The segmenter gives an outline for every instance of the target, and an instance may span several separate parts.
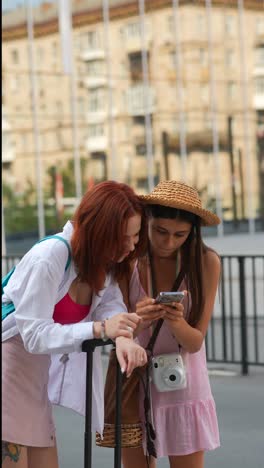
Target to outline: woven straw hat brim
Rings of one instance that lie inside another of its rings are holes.
[[[202,219],[202,225],[207,226],[212,226],[220,224],[221,221],[219,217],[212,212],[199,207],[194,206],[185,202],[171,199],[164,198],[161,196],[157,196],[150,194],[148,195],[139,195],[140,200],[144,201],[147,204],[156,204],[173,208],[181,209],[192,213],[198,216]]]

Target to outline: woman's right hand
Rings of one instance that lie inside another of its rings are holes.
[[[117,337],[121,336],[132,339],[134,331],[136,330],[141,320],[139,316],[135,313],[128,313],[124,313],[116,314],[110,318],[105,321],[105,333],[108,338],[113,339],[117,338]],[[101,322],[94,322],[94,334],[95,338],[100,338],[101,334]]]
[[[126,372],[127,377],[129,377],[134,369],[138,367],[144,366],[147,362],[147,356],[146,352],[144,348],[137,344],[132,340],[128,340],[123,337],[118,337],[116,341],[116,355],[118,359],[121,369],[122,373]]]
[[[164,317],[165,313],[165,312],[160,304],[155,304],[155,299],[147,297],[140,301],[136,304],[136,314],[141,318],[143,322],[151,322],[163,317]]]

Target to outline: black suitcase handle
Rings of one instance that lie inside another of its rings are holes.
[[[93,361],[93,353],[96,347],[106,346],[104,345],[114,344],[111,340],[105,341],[98,339],[91,340],[87,340],[82,343],[82,351],[87,353],[86,368],[86,399],[85,422],[84,445],[84,468],[92,468],[92,429],[91,425],[92,419],[92,383]],[[121,405],[122,383],[122,373],[119,365],[117,365],[116,382],[116,409],[115,432],[114,466],[114,468],[121,468]]]

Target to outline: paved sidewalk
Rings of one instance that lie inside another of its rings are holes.
[[[231,372],[213,372],[210,377],[212,388],[216,402],[218,414],[221,439],[221,447],[206,455],[206,461],[205,468],[263,468],[264,454],[263,450],[264,440],[264,400],[263,396],[264,382],[264,369],[256,368],[252,369],[249,376],[243,377],[238,374],[240,368],[232,368]],[[57,428],[57,434],[60,462],[60,468],[83,468],[83,447],[84,419],[75,413],[65,409],[55,407],[54,411]],[[94,447],[93,452],[93,468],[111,468],[114,464],[114,457],[113,450]],[[166,459],[159,459],[158,468],[168,468],[169,464]],[[216,369],[212,365],[208,369]],[[230,370],[227,366],[225,370]]]

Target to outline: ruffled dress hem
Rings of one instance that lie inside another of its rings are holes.
[[[177,456],[186,455],[200,451],[210,451],[215,449],[220,446],[219,434],[215,404],[213,397],[206,400],[186,401],[178,404],[163,406],[155,409],[154,422],[156,433],[155,445],[158,458],[169,456]],[[144,451],[146,454],[145,433],[143,430],[143,443]],[[168,429],[173,427],[173,432]]]

